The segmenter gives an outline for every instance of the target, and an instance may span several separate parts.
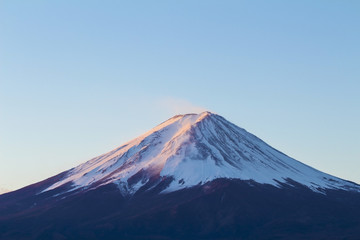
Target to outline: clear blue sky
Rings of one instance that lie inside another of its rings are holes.
[[[274,147],[303,162],[328,173],[360,183],[360,1],[311,0],[307,1],[192,1],[34,1],[2,0],[0,4],[0,187],[15,189],[51,176],[114,148],[146,131],[175,114],[207,109],[221,115],[258,136]]]

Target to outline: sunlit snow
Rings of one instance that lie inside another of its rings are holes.
[[[148,182],[152,176],[171,177],[174,179],[163,192],[169,192],[205,183],[218,178],[249,180],[264,184],[269,184],[279,187],[290,179],[308,187],[314,191],[320,192],[324,189],[342,189],[360,191],[359,186],[355,184],[321,172],[287,156],[271,147],[255,136],[229,122],[220,116],[209,112],[197,114],[178,115],[166,121],[139,137],[107,153],[92,159],[69,171],[63,179],[43,191],[51,190],[70,182],[73,190],[80,188],[98,186],[110,183],[118,184],[120,191],[132,194]],[[133,184],[129,183],[133,176],[142,175]]]

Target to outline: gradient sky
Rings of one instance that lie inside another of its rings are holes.
[[[15,189],[42,180],[108,151],[137,136],[177,113],[212,111],[253,133],[279,150],[294,158],[330,174],[360,183],[360,1],[311,0],[307,1],[208,1],[93,1],[87,0],[69,1],[1,0],[0,5],[0,187]]]

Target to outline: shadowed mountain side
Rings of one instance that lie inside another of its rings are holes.
[[[360,194],[330,189],[326,195],[314,192],[303,186],[299,185],[292,187],[286,185],[282,188],[238,180],[218,179],[206,184],[165,194],[159,194],[168,183],[166,181],[151,190],[141,189],[131,197],[123,197],[114,183],[93,190],[72,195],[59,201],[55,199],[24,213],[5,216],[1,213],[0,222],[0,239],[235,239],[358,239],[360,235]]]

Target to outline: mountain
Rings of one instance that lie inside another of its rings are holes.
[[[302,163],[278,151],[244,129],[240,128],[218,115],[208,112],[198,114],[177,115],[162,123],[146,133],[105,154],[94,158],[74,168],[38,183],[0,196],[0,239],[305,239],[360,239],[360,185],[324,173]]]
[[[280,187],[283,183],[287,183],[291,180],[306,186],[315,191],[321,192],[327,189],[346,189],[358,191],[359,186],[321,172],[299,162],[274,149],[260,139],[240,128],[232,124],[220,116],[207,112],[199,114],[178,115],[164,122],[150,131],[110,152],[95,158],[67,172],[64,178],[43,191],[48,191],[66,184],[71,183],[68,191],[73,191],[80,188],[94,188],[111,183],[117,184],[123,194],[133,194],[150,181],[154,179],[172,178],[171,182],[163,192],[170,192],[208,182],[218,178],[249,180],[264,184],[269,184]]]

